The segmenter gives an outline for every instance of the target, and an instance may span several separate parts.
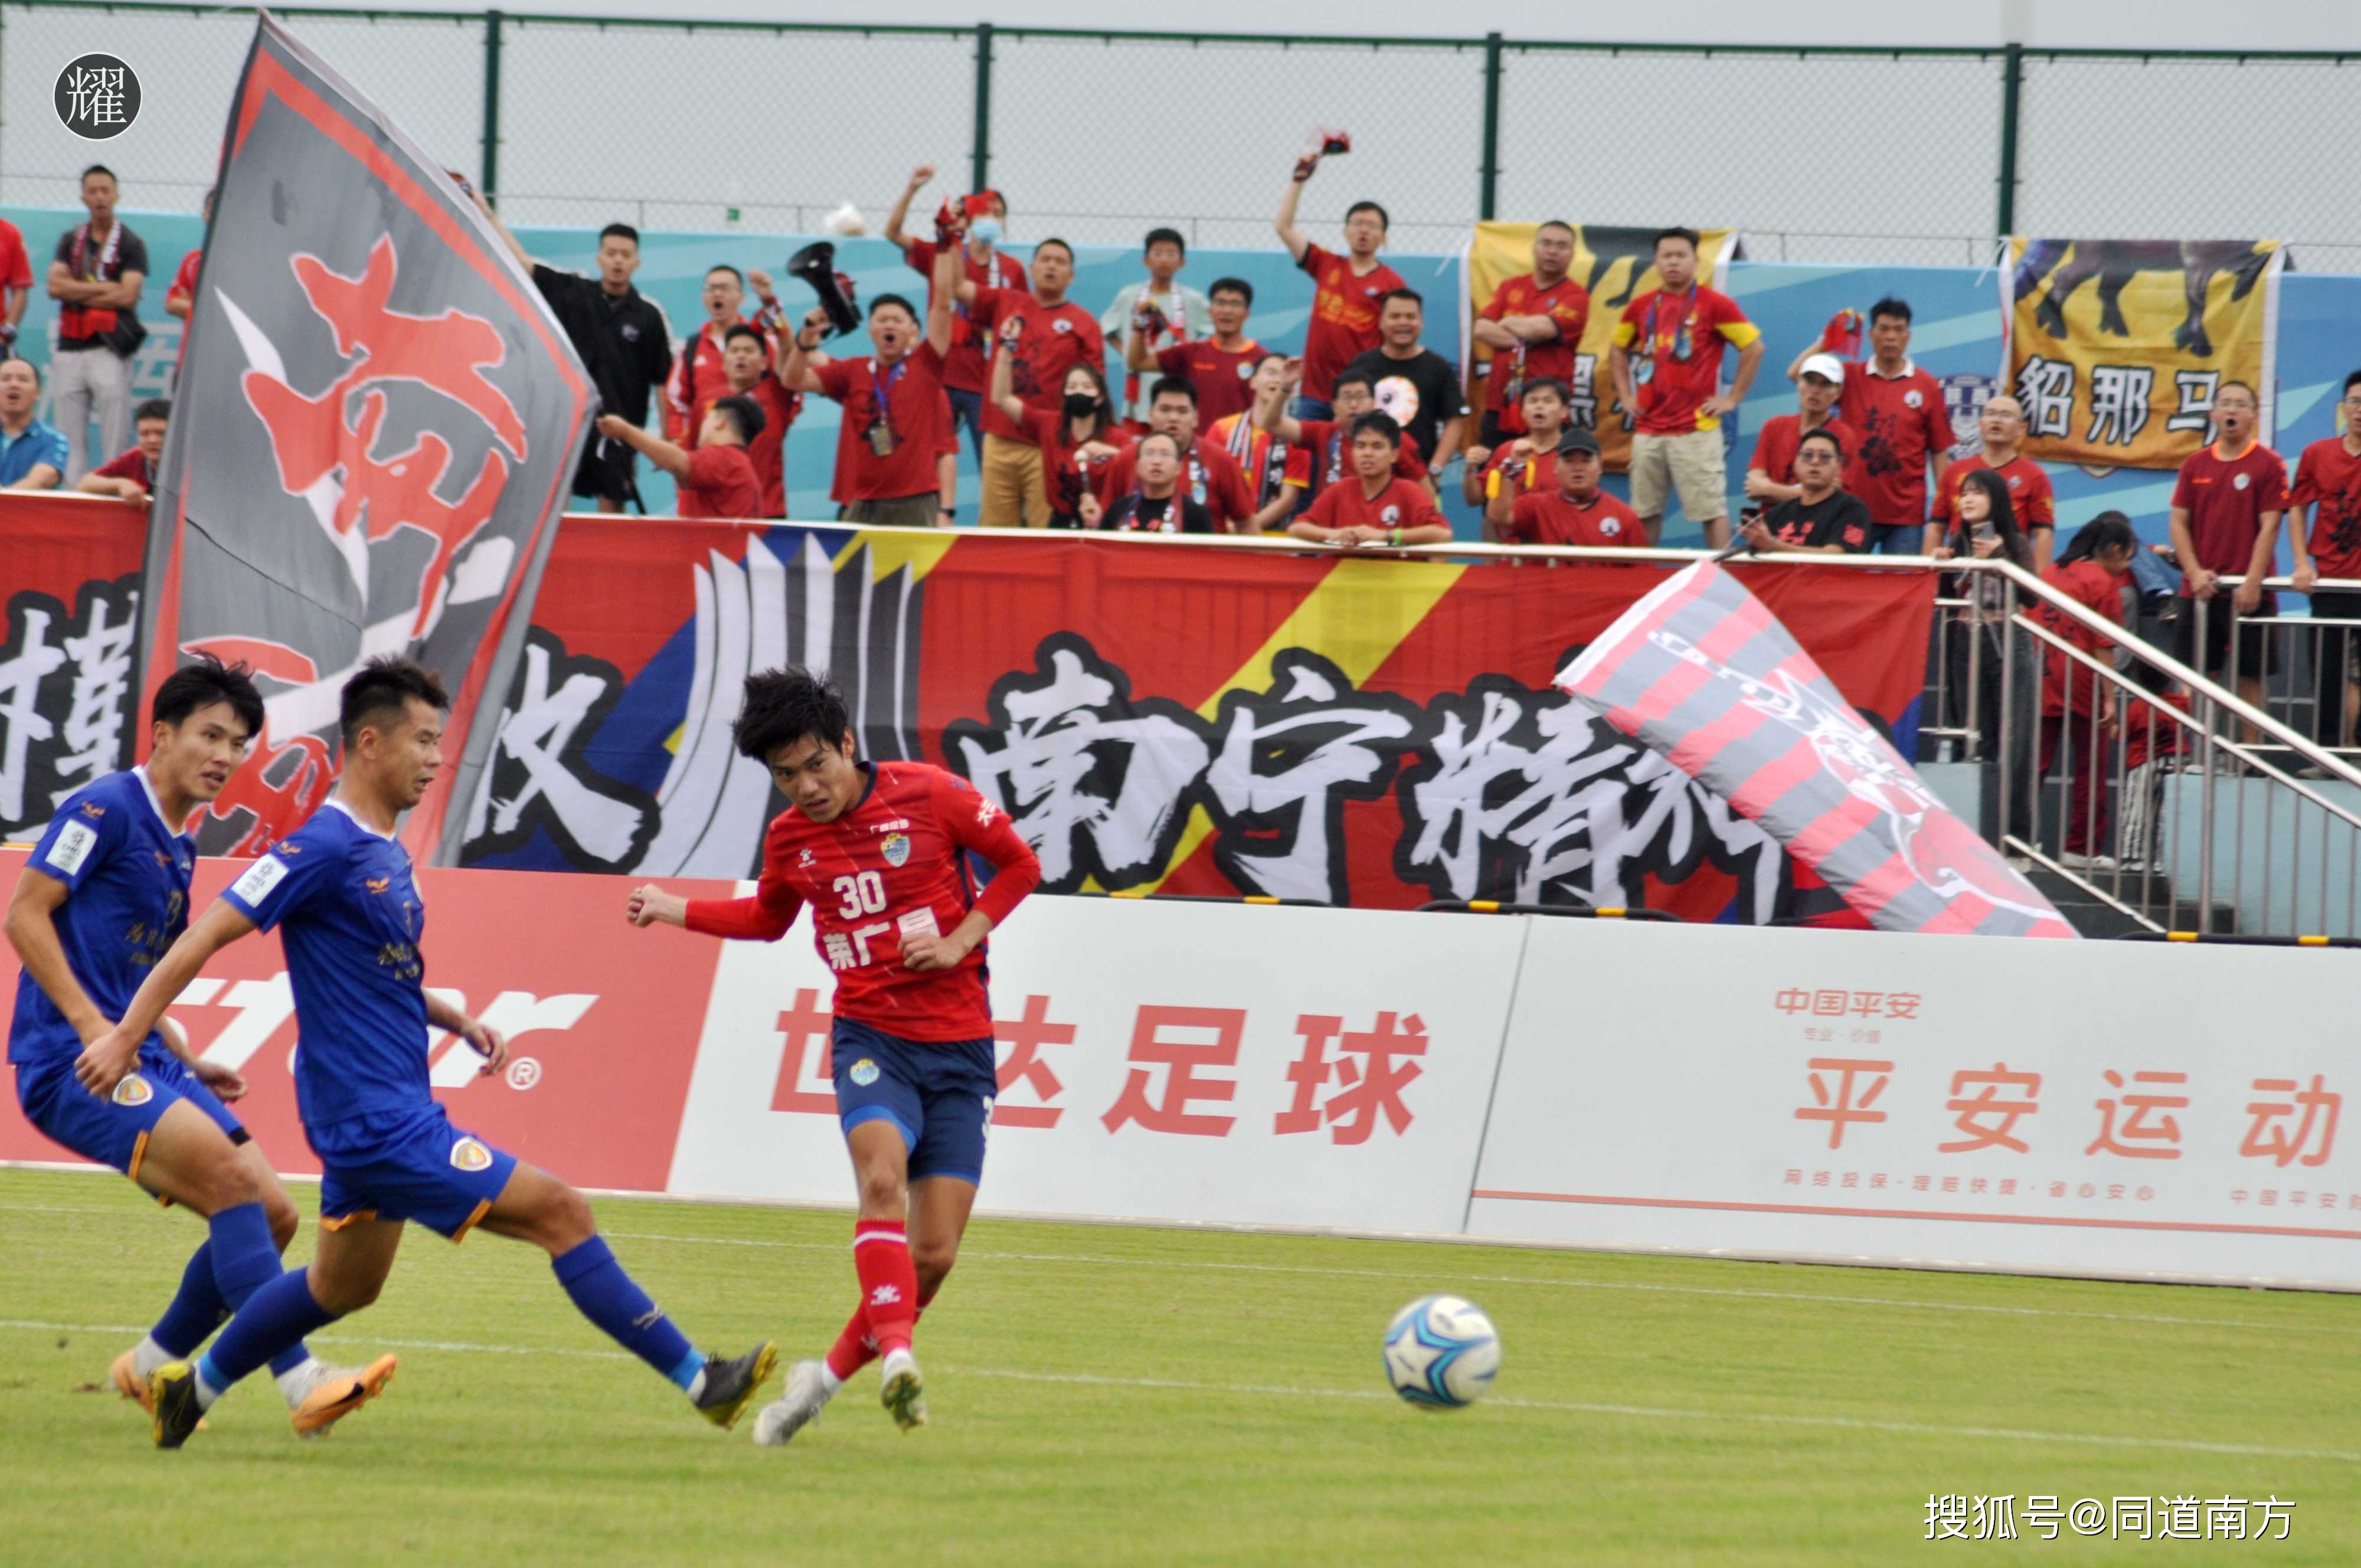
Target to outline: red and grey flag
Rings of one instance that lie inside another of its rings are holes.
[[[1864,721],[1767,608],[1732,574],[1716,563],[1702,562],[1675,575],[1639,601],[1559,674],[1555,683],[1613,726],[1659,752],[1764,829],[1877,928],[1900,931],[2071,938],[2078,935],[2048,902],[1939,800],[1884,737]]]
[[[338,688],[364,660],[407,653],[440,674],[452,696],[452,762],[402,828],[418,859],[451,860],[522,649],[531,606],[596,396],[590,378],[535,289],[457,184],[375,105],[265,15],[233,100],[180,388],[151,515],[142,611],[149,691],[189,654],[209,651],[255,666],[269,714],[252,760],[208,812],[199,840],[208,853],[253,854],[296,826],[324,800],[338,770]]]

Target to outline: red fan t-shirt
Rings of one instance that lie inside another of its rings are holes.
[[[1525,433],[1520,403],[1522,388],[1540,378],[1554,377],[1573,385],[1576,353],[1590,308],[1589,293],[1570,276],[1543,290],[1533,274],[1528,274],[1503,280],[1480,315],[1496,323],[1509,316],[1544,315],[1557,324],[1558,337],[1548,342],[1526,344],[1520,349],[1492,350],[1487,402],[1498,414],[1498,428],[1505,436]]]
[[[2235,457],[2223,457],[2216,444],[2205,445],[2183,462],[2169,505],[2190,512],[2190,527],[2199,566],[2216,573],[2244,576],[2249,567],[2263,512],[2283,510],[2288,501],[2288,481],[2282,459],[2257,439]],[[2262,598],[2266,606],[2276,605],[2276,595],[2267,588]],[[2180,592],[2189,598],[2191,590],[2185,577]]]
[[[1109,466],[1136,444],[1137,437],[1120,423],[1112,423],[1093,442],[1077,444],[1071,442],[1071,424],[1062,411],[1028,410],[1026,422],[1032,443],[1041,448],[1049,502],[1052,515],[1062,521],[1079,519],[1082,495],[1094,492]],[[1081,445],[1100,444],[1112,450],[1103,455],[1082,457]]]
[[[1207,509],[1218,532],[1231,532],[1252,517],[1256,509],[1239,465],[1222,445],[1200,434],[1183,459],[1180,489]],[[1137,486],[1137,443],[1105,464],[1097,479],[1097,495],[1103,506],[1111,507],[1117,497],[1131,492]]]
[[[1012,354],[1012,391],[1033,410],[1061,410],[1066,375],[1077,365],[1101,366],[1104,357],[1104,335],[1096,319],[1069,300],[1053,306],[1041,305],[1028,291],[985,287],[977,291],[970,313],[1001,345],[999,351]],[[1032,444],[1031,432],[1014,422],[987,399],[980,422],[985,433]],[[1005,323],[1018,323],[1013,345],[1001,334]]]
[[[1448,524],[1423,485],[1396,477],[1374,498],[1366,496],[1357,472],[1325,488],[1305,514],[1305,520],[1320,527],[1334,529],[1361,526],[1388,530]]]
[[[1355,274],[1349,258],[1328,251],[1316,245],[1308,245],[1298,267],[1314,280],[1314,299],[1306,334],[1301,388],[1303,396],[1324,402],[1332,398],[1334,379],[1356,356],[1379,345],[1378,301],[1381,295],[1406,286],[1398,272],[1381,263],[1365,274]]]
[[[1207,337],[1160,348],[1154,356],[1161,374],[1187,378],[1197,393],[1199,428],[1210,429],[1221,419],[1252,411],[1253,395],[1251,379],[1255,367],[1267,353],[1260,345],[1248,338],[1236,350],[1224,350]]]
[[[1300,443],[1290,449],[1288,483],[1307,489],[1315,499],[1323,490],[1352,472],[1350,442],[1341,421],[1300,421]],[[1397,477],[1422,483],[1429,472],[1414,437],[1403,433],[1395,466]]]
[[[703,421],[716,401],[728,395],[745,395],[754,399],[764,414],[764,429],[745,447],[762,489],[762,510],[756,515],[766,518],[786,517],[784,473],[784,443],[788,430],[801,412],[802,394],[790,392],[767,370],[744,394],[732,394],[725,386],[699,398],[686,433],[693,438],[702,428]]]
[[[929,763],[861,763],[870,779],[862,795],[834,821],[818,824],[792,806],[773,820],[766,832],[757,892],[746,898],[690,900],[686,916],[689,931],[773,942],[786,933],[806,904],[812,909],[815,945],[837,979],[833,1013],[905,1040],[922,1042],[990,1040],[994,1027],[984,975],[988,939],[947,970],[917,971],[904,967],[903,947],[917,937],[950,934],[974,910],[983,910],[996,928],[1040,881],[1038,861],[1001,809],[964,780]],[[966,862],[971,850],[994,865],[997,872],[979,893]]]
[[[1677,434],[1719,428],[1719,420],[1703,414],[1700,405],[1719,392],[1725,345],[1742,349],[1762,334],[1732,300],[1717,291],[1697,284],[1686,298],[1653,290],[1631,301],[1617,326],[1613,340],[1629,354],[1639,413],[1635,428],[1640,434]]]
[[[678,515],[684,518],[750,519],[762,517],[762,488],[747,449],[738,445],[706,445],[689,454],[689,472],[677,485]]]
[[[1512,507],[1510,521],[1502,531],[1503,542],[1543,545],[1645,547],[1646,536],[1638,515],[1626,504],[1602,490],[1578,503],[1554,490],[1521,493]]]
[[[1929,461],[1946,455],[1956,440],[1940,385],[1934,377],[1905,359],[1902,374],[1888,378],[1878,373],[1872,361],[1845,364],[1841,397],[1844,419],[1862,434],[1859,447],[1849,447],[1843,487],[1864,501],[1873,521],[1881,525],[1924,524],[1927,518],[1927,471]]]
[[[951,346],[944,360],[941,384],[950,389],[980,393],[988,389],[993,339],[976,320],[972,310],[955,302]],[[1015,258],[995,249],[989,262],[980,263],[962,247],[962,263],[967,280],[981,289],[994,287],[1021,291],[1028,286],[1025,268]],[[933,306],[933,267],[939,252],[933,240],[911,240],[904,251],[906,264],[928,279],[928,310]]]
[[[2122,591],[2125,579],[2106,572],[2092,560],[2085,559],[2064,565],[2053,564],[2040,573],[2044,583],[2114,625],[2122,625]],[[2043,715],[2051,718],[2092,712],[2098,692],[2099,677],[2075,661],[2053,655],[2043,659]],[[2035,617],[2047,628],[2079,651],[2104,661],[2108,652],[2101,634],[2043,603],[2035,605]]]
[[[2022,455],[1993,469],[2006,484],[2015,521],[2020,530],[2055,526],[2054,489],[2042,466]],[[1980,451],[1952,461],[1944,468],[1932,501],[1932,520],[1949,525],[1966,474],[1993,466]]]
[[[2346,451],[2343,437],[2328,437],[2309,444],[2301,455],[2290,497],[2290,504],[2315,508],[2307,544],[2316,573],[2325,579],[2361,579],[2361,458]]]
[[[841,405],[831,498],[841,506],[859,500],[895,499],[934,491],[938,488],[937,455],[955,440],[941,378],[945,359],[923,340],[885,373],[884,419],[895,438],[892,454],[879,456],[867,432],[879,416],[879,373],[872,356],[835,360],[815,369],[823,393]]]
[[[1797,484],[1793,466],[1803,433],[1798,414],[1783,414],[1767,418],[1759,434],[1747,468],[1763,471],[1773,482],[1789,485]],[[1814,430],[1826,430],[1839,441],[1848,464],[1860,446],[1861,433],[1840,418],[1830,418]]]

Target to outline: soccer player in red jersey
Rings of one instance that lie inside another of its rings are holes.
[[[2028,532],[2037,572],[2048,564],[2054,553],[2055,516],[2054,489],[2041,465],[2021,454],[2027,427],[2019,402],[2005,392],[1993,394],[1978,415],[1982,445],[1979,452],[1953,461],[1945,467],[1935,492],[1927,540],[1938,543],[1949,529],[1962,481],[1968,473],[1986,468],[1999,474],[2009,493],[2012,510],[2019,525]]]
[[[1384,412],[1370,412],[1358,417],[1352,425],[1353,476],[1327,488],[1304,515],[1291,523],[1287,531],[1294,537],[1350,549],[1369,546],[1383,547],[1449,542],[1454,535],[1427,487],[1398,477],[1395,467],[1402,437],[1399,423]]]
[[[751,398],[735,395],[719,399],[708,408],[694,450],[684,448],[608,413],[598,416],[596,427],[600,434],[629,445],[675,478],[677,486],[676,515],[685,518],[752,518],[761,516],[762,488],[746,447],[762,434],[765,415]]]
[[[1474,339],[1493,350],[1477,445],[1496,449],[1504,439],[1526,433],[1521,409],[1524,389],[1542,378],[1554,378],[1573,386],[1576,352],[1591,305],[1587,290],[1567,274],[1576,247],[1575,230],[1563,220],[1551,220],[1537,228],[1532,247],[1533,271],[1501,282],[1473,324]],[[1470,453],[1471,468],[1485,461]]]
[[[837,978],[831,1051],[836,1101],[860,1195],[853,1249],[861,1301],[826,1359],[792,1367],[784,1397],[760,1412],[753,1435],[761,1445],[784,1444],[872,1357],[883,1357],[883,1404],[904,1430],[925,1423],[923,1384],[911,1347],[917,1320],[950,1269],[980,1182],[996,1077],[993,1015],[986,990],[984,938],[1039,882],[1038,861],[1004,813],[959,777],[928,763],[861,762],[842,696],[832,683],[798,668],[749,676],[734,733],[740,753],[764,763],[790,806],[769,825],[758,891],[745,899],[686,900],[648,884],[631,894],[626,916],[638,927],[662,921],[709,935],[769,941],[784,936],[808,903],[818,948]],[[994,864],[997,873],[979,893],[967,869],[969,850]]]
[[[2342,400],[2344,433],[2312,442],[2301,453],[2292,487],[2287,521],[2293,551],[2295,588],[2310,596],[2312,615],[2325,620],[2361,620],[2361,591],[2317,589],[2319,580],[2361,580],[2361,370],[2345,379]],[[2323,745],[2351,746],[2361,732],[2361,690],[2349,680],[2355,632],[2349,627],[2325,630],[2316,646],[2315,665],[2319,674],[2316,737]],[[2315,508],[2312,530],[2305,532],[2306,510]]]
[[[2277,616],[2276,596],[2262,587],[2272,567],[2289,488],[2284,463],[2257,438],[2258,399],[2243,381],[2224,380],[2217,390],[2213,411],[2217,440],[2185,459],[2169,501],[2169,523],[2173,549],[2184,575],[2183,599],[2207,600],[2202,663],[2197,641],[2198,606],[2183,603],[2175,645],[2179,658],[2212,675],[2228,667],[2233,606],[2240,621],[2237,658],[2240,696],[2262,707],[2271,645],[2255,619]],[[2216,579],[2225,574],[2243,578],[2226,604]]]
[[[1302,418],[1325,419],[1332,413],[1333,379],[1358,356],[1380,344],[1378,301],[1387,293],[1408,287],[1398,272],[1376,259],[1389,227],[1386,209],[1372,201],[1357,202],[1346,210],[1344,230],[1347,254],[1340,257],[1315,245],[1296,223],[1301,191],[1319,162],[1315,155],[1300,159],[1275,220],[1275,229],[1301,270],[1312,277],[1315,293],[1306,334],[1303,371],[1296,412]]]

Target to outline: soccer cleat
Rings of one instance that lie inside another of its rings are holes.
[[[338,1420],[381,1395],[397,1370],[397,1357],[387,1354],[358,1372],[339,1369],[324,1374],[289,1414],[297,1434],[308,1438],[322,1436]]]
[[[197,1377],[194,1366],[187,1361],[168,1362],[150,1376],[148,1386],[152,1439],[159,1448],[178,1449],[200,1425],[201,1410],[197,1395]]]
[[[881,1403],[900,1428],[906,1431],[927,1424],[928,1418],[921,1373],[909,1349],[897,1349],[885,1356],[882,1369]]]
[[[760,1391],[776,1365],[777,1353],[774,1343],[766,1341],[734,1360],[708,1356],[703,1371],[704,1385],[696,1400],[696,1409],[710,1422],[726,1430],[731,1427]]]
[[[759,1409],[752,1431],[753,1440],[758,1446],[783,1446],[802,1428],[817,1419],[832,1395],[821,1376],[824,1364],[815,1359],[792,1364],[782,1397]]]

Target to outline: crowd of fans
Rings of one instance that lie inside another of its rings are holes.
[[[1351,550],[1449,540],[1438,497],[1450,468],[1493,540],[1551,544],[1653,545],[1673,495],[1715,548],[1737,539],[1756,551],[2006,556],[2075,593],[2113,551],[2058,562],[2050,481],[2023,450],[2027,423],[2015,398],[1995,394],[1980,411],[1980,450],[1957,460],[1941,387],[1909,357],[1913,313],[1899,298],[1839,316],[1786,366],[1797,410],[1765,421],[1751,449],[1732,527],[1720,422],[1746,398],[1765,354],[1761,333],[1731,298],[1697,281],[1697,236],[1675,227],[1655,236],[1656,287],[1630,300],[1612,334],[1603,411],[1576,357],[1592,302],[1571,272],[1577,236],[1561,221],[1538,226],[1529,271],[1499,284],[1472,327],[1491,357],[1470,374],[1426,345],[1426,301],[1381,259],[1389,215],[1374,201],[1351,204],[1334,251],[1301,227],[1298,203],[1321,159],[1298,159],[1273,227],[1314,289],[1302,355],[1272,354],[1246,334],[1255,291],[1241,278],[1185,285],[1186,240],[1169,226],[1146,235],[1144,273],[1096,315],[1070,297],[1075,256],[1064,240],[1043,238],[1024,265],[1003,251],[1008,205],[991,190],[943,203],[927,236],[909,234],[911,208],[935,170],[918,167],[893,205],[884,230],[916,276],[911,295],[884,291],[866,302],[870,355],[832,357],[825,308],[790,323],[767,273],[717,264],[703,279],[704,322],[675,344],[664,312],[634,289],[640,236],[622,223],[601,231],[595,278],[539,263],[500,226],[596,379],[605,409],[579,462],[574,493],[610,512],[636,504],[641,458],[673,477],[682,516],[785,517],[785,440],[810,395],[841,404],[831,495],[842,521],[926,527],[958,521],[956,468],[962,431],[979,464],[982,525],[1279,534]],[[87,219],[57,236],[45,284],[60,313],[49,381],[56,424],[36,419],[42,377],[13,350],[33,282],[22,234],[0,220],[0,487],[78,489],[142,501],[152,487],[170,406],[131,400],[129,361],[146,334],[137,317],[148,265],[145,243],[117,217],[117,177],[94,164],[80,181]],[[2181,656],[2214,674],[2235,663],[2250,701],[2273,668],[2267,577],[2286,522],[2299,586],[2361,579],[2361,371],[2344,389],[2344,433],[2308,446],[2293,475],[2255,435],[2259,400],[2241,382],[2224,382],[2213,408],[2216,439],[2184,462],[2171,501],[2169,554],[2185,599],[2227,599],[2232,613],[2177,616]],[[2349,735],[2361,710],[2343,647],[2324,651],[2319,705],[2323,734]],[[1631,433],[1629,505],[1602,490],[1598,421],[1620,412]],[[2316,616],[2361,621],[2361,592],[2314,591]],[[200,256],[190,254],[166,293],[165,311],[187,318]],[[1126,371],[1117,389],[1104,370],[1112,346]]]

